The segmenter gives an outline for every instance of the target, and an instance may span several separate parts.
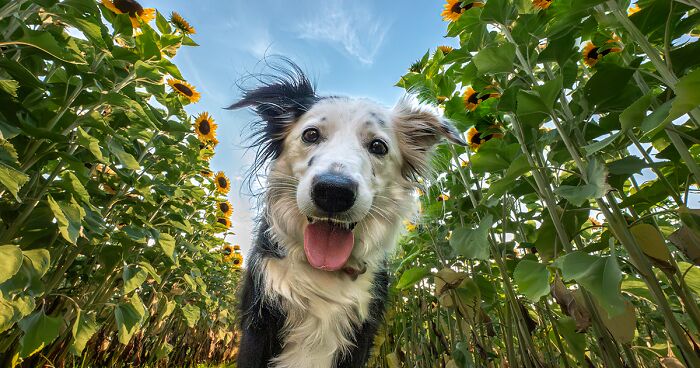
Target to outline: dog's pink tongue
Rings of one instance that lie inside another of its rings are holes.
[[[354,243],[354,236],[351,230],[334,226],[327,222],[323,221],[318,223],[310,224],[306,227],[304,234],[304,249],[308,261],[313,267],[328,271],[335,271],[341,269],[347,262],[351,254]]]

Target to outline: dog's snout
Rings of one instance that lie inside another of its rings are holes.
[[[326,173],[316,176],[313,181],[311,197],[315,205],[327,213],[338,213],[346,211],[352,207],[356,198],[358,183],[352,179],[346,176],[336,174]]]

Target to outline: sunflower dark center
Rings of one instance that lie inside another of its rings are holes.
[[[117,9],[118,9],[123,13],[127,13],[131,16],[142,15],[145,9],[137,2],[133,0],[114,0],[113,3]]]
[[[210,123],[206,120],[202,120],[199,125],[199,130],[202,134],[206,135],[210,133],[211,131]]]
[[[230,251],[232,250],[227,248],[225,249],[224,249],[223,253],[226,255],[230,255],[232,251]]]
[[[489,140],[493,137],[493,134],[491,134],[485,135],[482,139],[481,137],[481,133],[478,133],[478,132],[471,138],[471,142],[469,143],[476,144],[480,144]]]
[[[239,259],[234,259],[233,263],[235,264],[233,265],[237,265],[241,262],[240,261]]]
[[[224,225],[227,225],[227,223],[226,219],[222,218],[218,218],[220,219],[217,219],[217,222]]]
[[[221,177],[219,178],[218,179],[218,183],[219,187],[224,188],[228,187],[227,186],[227,183],[225,178]]]
[[[598,52],[599,48],[600,47],[594,47],[588,52],[587,57],[587,58],[592,59],[597,59],[599,55],[603,55],[603,56],[609,52],[609,50],[606,50],[599,54]]]
[[[461,5],[461,1],[459,1],[455,3],[450,10],[451,12],[456,14],[460,14],[465,10]],[[470,5],[467,6],[471,6],[471,3]]]
[[[480,102],[478,97],[478,93],[475,92],[469,96],[467,100],[470,103],[477,104]]]
[[[193,91],[188,87],[180,83],[175,83],[173,84],[174,88],[175,88],[182,93],[190,97],[193,95]]]
[[[229,211],[229,207],[228,204],[224,203],[220,203],[220,210],[225,213],[227,213]]]

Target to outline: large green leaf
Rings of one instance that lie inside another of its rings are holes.
[[[140,170],[140,166],[138,162],[134,157],[134,156],[130,154],[123,149],[122,145],[114,141],[111,141],[108,146],[109,151],[116,156],[120,163],[127,168],[135,171]]]
[[[486,194],[484,200],[491,198],[500,198],[501,195],[513,187],[513,183],[519,178],[532,170],[526,156],[520,155],[517,159],[511,162],[503,177],[490,185]]]
[[[670,123],[674,120],[691,111],[700,107],[700,88],[697,87],[700,85],[700,69],[697,69],[692,72],[680,78],[676,85],[674,90],[676,95],[668,115],[661,125],[663,127]]]
[[[408,289],[417,283],[430,274],[430,269],[423,267],[415,267],[406,270],[403,272],[396,285],[396,289],[403,290]]]
[[[23,259],[22,252],[19,247],[12,245],[4,245],[0,247],[0,284],[11,278],[13,276],[19,271],[22,265]]]
[[[593,256],[580,251],[575,251],[559,258],[555,261],[555,265],[561,269],[563,277],[566,281],[574,280],[582,286],[594,296],[600,304],[607,312],[611,316],[624,312],[626,306],[621,294],[620,287],[622,278],[622,274],[615,258],[612,256],[605,257]]]
[[[531,300],[537,302],[542,297],[550,293],[549,280],[549,272],[544,264],[534,261],[525,259],[520,261],[517,265],[513,274],[514,280],[520,292]]]
[[[82,220],[85,216],[85,210],[71,197],[71,202],[58,202],[53,199],[51,195],[47,195],[47,199],[48,203],[58,223],[59,230],[64,239],[76,245],[77,240],[82,234]]]
[[[81,355],[87,343],[90,339],[98,330],[99,326],[95,320],[95,317],[91,314],[86,313],[79,309],[72,327],[73,342],[70,349],[73,354],[77,355]]]
[[[469,258],[475,259],[488,260],[490,251],[490,244],[488,240],[488,234],[489,230],[493,224],[493,217],[489,214],[484,217],[476,228],[466,228],[462,227],[455,229],[449,241],[456,254]]]
[[[20,188],[29,181],[29,176],[1,162],[0,163],[0,184],[3,186],[14,196],[17,201],[20,201],[18,194]]]
[[[125,345],[129,343],[134,333],[140,329],[141,323],[147,314],[145,306],[137,294],[133,294],[128,302],[121,303],[115,307],[114,311],[115,319],[117,326],[119,342]]]
[[[164,253],[173,263],[177,263],[175,255],[175,239],[170,234],[164,233],[159,234],[158,243]]]
[[[45,314],[43,310],[41,310],[22,320],[18,323],[19,327],[24,333],[20,340],[20,349],[18,353],[20,358],[24,359],[36,353],[55,340],[58,336],[61,328],[64,322],[63,318],[55,317],[50,317]]]
[[[515,55],[515,45],[508,43],[506,44],[493,46],[482,49],[473,57],[473,61],[477,68],[478,72],[482,75],[487,74],[512,72]]]
[[[102,152],[100,148],[99,140],[98,140],[90,135],[84,130],[80,126],[77,129],[77,140],[79,144],[90,151],[95,157],[99,161],[104,161],[103,157]]]
[[[555,193],[563,197],[576,206],[580,206],[589,199],[594,199],[603,197],[610,189],[610,187],[607,183],[607,170],[604,164],[596,159],[591,159],[586,170],[588,180],[587,184],[576,186],[562,185],[555,190]]]
[[[60,43],[48,32],[40,31],[36,31],[24,28],[24,35],[20,38],[16,40],[4,42],[0,42],[0,46],[13,45],[25,45],[37,48],[47,53],[60,60],[71,63],[78,64],[86,64],[85,60],[80,53],[78,48],[74,40],[71,40],[66,43]]]
[[[621,132],[624,133],[633,128],[641,125],[642,121],[646,118],[646,112],[652,102],[653,94],[648,93],[636,101],[620,114],[619,119],[621,126]]]
[[[191,328],[194,327],[200,318],[200,308],[192,304],[188,304],[180,308],[182,311],[188,326]]]
[[[138,288],[144,283],[148,276],[148,272],[144,269],[140,267],[131,265],[128,265],[123,268],[122,278],[124,283],[123,287],[124,289],[123,291],[125,295]]]

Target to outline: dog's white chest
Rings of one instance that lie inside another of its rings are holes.
[[[283,352],[272,361],[272,367],[281,368],[293,367],[330,368],[341,353],[353,346],[352,333],[355,326],[359,326],[367,319],[371,297],[373,270],[369,270],[354,281],[345,275],[315,269],[304,263],[288,259],[269,259],[265,261],[265,275],[266,297],[280,302],[287,313],[287,318],[282,332],[283,342]]]

